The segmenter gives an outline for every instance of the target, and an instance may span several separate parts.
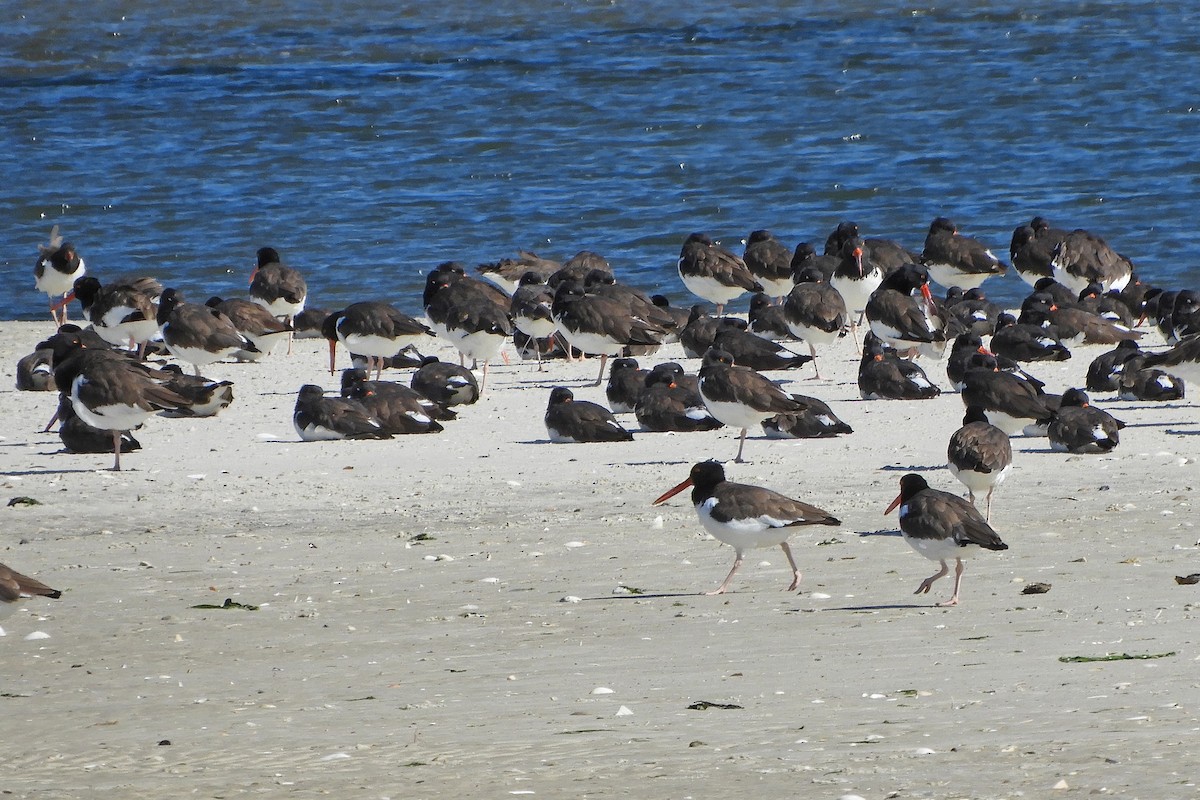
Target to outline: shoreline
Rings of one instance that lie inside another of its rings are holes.
[[[861,401],[854,380],[857,359],[848,337],[820,353],[825,380],[810,382],[811,368],[769,374],[826,401],[856,432],[831,440],[770,440],[751,430],[743,465],[727,464],[730,480],[760,484],[829,510],[843,526],[800,531],[789,539],[804,575],[799,593],[780,592],[791,574],[778,548],[749,552],[728,596],[703,597],[727,573],[734,551],[705,537],[685,495],[654,509],[649,501],[684,478],[695,460],[733,458],[737,431],[635,435],[633,443],[550,445],[542,420],[551,385],[569,385],[579,398],[604,403],[603,386],[591,388],[596,362],[520,362],[492,364],[484,397],[439,433],[383,441],[299,442],[290,420],[296,391],[302,383],[338,384],[321,366],[323,341],[298,339],[292,358],[278,353],[257,364],[214,363],[204,374],[234,381],[235,402],[214,419],[152,419],[138,435],[144,449],[123,457],[124,473],[107,472],[112,456],[61,454],[57,434],[37,434],[53,412],[57,394],[14,391],[15,362],[53,329],[48,321],[0,323],[1,470],[5,499],[29,495],[42,505],[7,507],[0,561],[64,591],[62,599],[31,601],[4,622],[4,707],[17,730],[0,773],[14,797],[84,797],[108,789],[122,797],[296,795],[351,791],[357,796],[511,795],[618,797],[711,796],[737,790],[819,797],[1003,797],[1103,793],[1115,796],[1194,797],[1200,757],[1187,754],[1200,717],[1193,703],[1200,595],[1172,578],[1200,570],[1194,514],[1199,424],[1192,398],[1171,405],[1093,398],[1129,424],[1111,456],[1051,454],[1044,439],[1014,438],[1014,471],[995,494],[992,519],[1010,550],[969,560],[959,608],[932,608],[950,588],[944,578],[927,598],[911,594],[936,565],[913,552],[882,513],[905,471],[920,471],[935,488],[966,495],[944,467],[946,439],[961,424],[962,400],[947,390],[943,362],[923,365],[945,394],[930,401]],[[1053,392],[1081,382],[1089,360],[1108,348],[1092,345],[1064,363],[1030,366]],[[1155,660],[1065,664],[1059,657],[1168,653]],[[675,344],[641,362],[676,360],[696,372]],[[193,608],[228,598],[259,610]],[[1020,594],[1034,580],[1053,584],[1048,595]],[[699,701],[741,708],[690,710]],[[431,354],[455,358],[440,341]]]

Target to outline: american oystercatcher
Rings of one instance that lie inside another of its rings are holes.
[[[768,378],[746,367],[735,366],[732,357],[724,351],[713,349],[704,355],[699,373],[699,391],[707,409],[717,419],[727,425],[741,429],[736,463],[742,463],[742,454],[748,427],[761,425],[763,421],[780,413],[798,413],[807,407],[796,400]]]
[[[61,596],[61,591],[53,589],[40,581],[16,571],[4,564],[0,564],[0,619],[4,619],[12,615],[21,601],[37,596],[58,600]],[[3,635],[3,629],[0,629],[0,635]]]
[[[682,246],[677,265],[678,272],[683,283],[692,293],[716,305],[718,316],[722,314],[725,304],[748,292],[759,292],[764,290],[741,258],[717,244],[704,233],[692,233],[686,239]]]
[[[996,551],[1007,550],[1007,546],[973,505],[957,495],[930,488],[925,478],[912,472],[901,478],[899,494],[886,510],[885,516],[898,507],[902,536],[917,552],[929,559],[940,562],[941,569],[922,582],[914,594],[928,593],[934,582],[949,573],[947,561],[953,557],[956,561],[954,590],[951,598],[937,606],[952,606],[958,604],[965,557],[976,547]]]
[[[322,388],[316,385],[307,384],[300,387],[293,413],[293,424],[302,441],[331,441],[345,439],[391,439],[392,434],[358,402],[338,397],[326,397]]]
[[[59,229],[56,224],[51,231],[48,245],[39,245],[39,255],[34,269],[35,287],[49,296],[50,314],[56,325],[61,325],[67,322],[66,305],[58,303],[58,299],[68,294],[72,289],[76,280],[84,275],[87,265],[70,242],[64,242],[59,233]]]
[[[374,365],[377,377],[382,374],[383,359],[394,355],[404,348],[428,342],[435,333],[421,323],[387,303],[380,301],[364,301],[352,304],[328,316],[322,324],[322,335],[329,341],[330,375],[335,374],[336,345],[341,342],[350,352],[367,356],[368,370]]]
[[[258,352],[256,345],[238,331],[231,320],[215,308],[184,302],[182,295],[176,289],[166,288],[160,297],[157,318],[160,325],[162,338],[168,350],[177,358],[193,365],[196,375],[200,375],[200,367],[217,362],[242,350],[252,353]]]
[[[1012,450],[1010,438],[1005,432],[988,422],[983,409],[977,406],[967,406],[963,420],[963,424],[950,438],[947,450],[947,462],[950,473],[968,488],[970,502],[975,503],[976,492],[986,492],[985,520],[990,521],[990,509],[993,491],[1008,476],[1012,466]]]
[[[765,294],[773,298],[781,298],[787,295],[793,284],[791,264],[792,250],[783,244],[769,230],[754,230],[748,237],[742,258],[748,270],[761,285]]]
[[[576,401],[572,391],[565,387],[555,387],[551,392],[544,420],[550,441],[557,443],[579,443],[629,441],[633,439],[632,434],[621,425],[607,408],[588,401]]]
[[[1007,271],[1007,265],[991,253],[987,247],[974,238],[960,235],[956,225],[947,218],[939,217],[933,220],[927,234],[921,258],[929,272],[930,278],[943,287],[959,286],[965,290],[979,287],[988,277],[1003,276]]]
[[[1052,450],[1077,454],[1108,453],[1119,444],[1119,431],[1126,424],[1108,413],[1091,405],[1089,397],[1083,390],[1072,388],[1063,393],[1061,403],[1046,431]]]
[[[296,329],[295,318],[304,311],[307,298],[307,284],[302,274],[297,270],[283,263],[277,250],[271,247],[263,247],[256,252],[256,266],[251,275],[249,293],[251,301],[266,308],[272,316],[282,319],[289,327],[289,340],[288,355],[292,353],[292,329]]]
[[[735,560],[729,573],[718,588],[705,594],[716,595],[725,593],[742,563],[744,550],[779,545],[788,559],[793,577],[785,591],[796,591],[802,577],[787,540],[795,527],[810,525],[838,526],[840,521],[824,510],[763,487],[726,481],[724,467],[714,460],[694,464],[687,479],[654,500],[652,505],[662,504],[687,488],[692,487],[692,500],[702,525],[713,537],[735,548]]]
[[[840,293],[826,281],[822,272],[814,267],[807,267],[796,274],[796,282],[784,303],[785,321],[792,335],[807,342],[813,359],[815,379],[821,378],[816,355],[816,344],[830,344],[845,334],[850,319],[845,302]]]

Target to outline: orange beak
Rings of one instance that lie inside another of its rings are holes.
[[[692,481],[690,477],[662,495],[652,502],[652,506],[661,504],[688,488],[692,486]]]
[[[61,309],[75,299],[75,292],[72,290],[60,300],[55,303],[51,306],[52,310],[56,311]]]
[[[932,294],[930,289],[927,283],[920,287],[921,293],[927,302],[932,302]]]
[[[864,277],[862,262],[862,258],[863,252],[861,247],[857,247],[852,251],[858,270],[860,277]]]
[[[253,284],[258,271],[258,266],[256,265],[252,271],[249,283]]]
[[[332,376],[335,372],[335,362],[337,341],[334,339],[329,339],[329,369]]]
[[[891,503],[887,508],[884,513],[886,515],[890,514],[894,510],[901,504],[902,500],[902,495],[898,495]]]

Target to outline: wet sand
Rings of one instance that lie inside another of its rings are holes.
[[[884,511],[905,471],[921,471],[936,488],[966,493],[944,468],[946,441],[963,416],[957,394],[916,402],[859,400],[853,343],[840,340],[821,362],[825,380],[807,381],[812,369],[771,375],[826,400],[856,433],[833,440],[774,441],[752,431],[743,465],[727,464],[729,479],[765,485],[830,510],[844,525],[800,530],[790,540],[804,574],[799,593],[781,592],[791,577],[779,549],[751,551],[728,596],[705,597],[729,571],[734,551],[703,535],[686,494],[657,509],[649,501],[684,478],[692,462],[736,453],[736,432],[637,434],[631,444],[548,444],[542,418],[550,386],[570,385],[578,398],[604,402],[603,387],[591,388],[596,362],[494,365],[484,397],[439,434],[382,441],[300,443],[290,421],[296,390],[311,381],[335,390],[323,342],[297,341],[297,353],[256,364],[215,363],[204,374],[235,381],[235,404],[211,420],[153,418],[137,435],[145,449],[123,457],[124,473],[110,473],[112,455],[66,455],[56,434],[38,433],[54,411],[56,395],[14,391],[15,362],[51,329],[48,322],[0,326],[0,499],[29,496],[41,504],[4,507],[0,560],[64,591],[61,601],[33,600],[2,623],[0,705],[7,723],[0,787],[16,798],[307,797],[613,797],[996,798],[1074,796],[1182,798],[1199,794],[1200,587],[1176,585],[1173,577],[1200,571],[1195,510],[1200,423],[1193,400],[1167,405],[1093,398],[1129,424],[1110,456],[1052,454],[1045,439],[1016,438],[1014,472],[995,494],[992,522],[1011,549],[970,560],[958,608],[935,608],[953,586],[947,577],[926,597],[911,594],[936,567],[905,544]],[[1031,368],[1054,392],[1081,383],[1089,360],[1107,348],[1085,347],[1069,362]],[[1173,654],[1155,659],[1064,664],[1061,657]],[[683,360],[677,345],[641,361]],[[229,600],[258,610],[194,608]],[[1052,584],[1048,594],[1022,595],[1032,581]],[[944,362],[925,366],[945,391]]]

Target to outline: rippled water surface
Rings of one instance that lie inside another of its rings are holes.
[[[1005,254],[1012,229],[1035,214],[1102,234],[1155,283],[1200,285],[1200,155],[1200,34],[1192,4],[1181,2],[1050,2],[1021,10],[1010,3],[962,3],[928,8],[890,2],[689,4],[656,2],[224,3],[194,0],[183,13],[131,2],[66,13],[57,3],[8,5],[0,24],[1,260],[9,275],[0,294],[0,319],[47,317],[31,277],[38,246],[56,223],[99,274],[151,272],[196,299],[243,293],[256,248],[270,244],[309,276],[311,303],[330,309],[356,299],[381,298],[418,311],[422,272],[447,259],[474,265],[528,249],[559,259],[588,248],[604,254],[626,281],[688,300],[673,266],[684,236],[704,230],[736,250],[754,228],[769,228],[788,243],[822,239],[840,219],[856,219],[866,234],[896,238],[919,250],[930,218],[943,214]],[[1016,299],[1025,285],[1012,275],[984,286],[993,297]]]

